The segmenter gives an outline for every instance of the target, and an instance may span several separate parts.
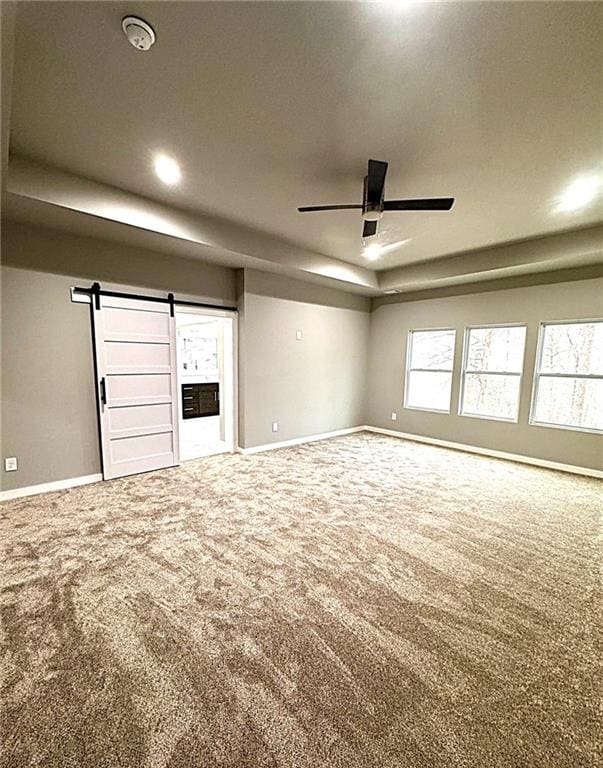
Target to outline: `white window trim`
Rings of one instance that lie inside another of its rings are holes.
[[[466,326],[464,330],[463,349],[461,372],[458,415],[462,417],[509,423],[518,423],[521,400],[523,377],[527,344],[528,326],[526,322],[515,322],[512,323],[485,324]],[[521,372],[509,371],[487,371],[467,370],[467,362],[469,350],[469,338],[471,330],[481,330],[491,328],[525,328],[524,344]],[[519,393],[516,412],[513,418],[481,414],[463,413],[465,394],[465,378],[466,374],[515,376],[519,378]]]
[[[564,325],[598,323],[603,323],[603,318],[588,318],[590,319],[544,321],[539,324],[538,338],[531,399],[529,425],[546,428],[589,433],[594,434],[603,434],[603,430],[591,428],[536,421],[535,416],[539,385],[541,377],[550,378],[595,379],[603,380],[603,375],[593,374],[561,374],[541,373],[541,368],[543,349],[544,334],[546,326],[553,325]]]
[[[403,407],[404,409],[450,415],[452,406],[452,389],[454,373],[454,365],[456,348],[457,336],[456,328],[450,327],[437,327],[433,328],[417,328],[409,329],[407,336]],[[451,369],[434,369],[410,368],[412,351],[412,339],[414,333],[426,333],[428,332],[454,332],[454,340]],[[449,405],[448,409],[427,408],[408,405],[408,392],[409,374],[413,372],[446,373],[451,373],[451,388]]]

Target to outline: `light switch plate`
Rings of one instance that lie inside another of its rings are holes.
[[[278,422],[274,421],[276,422],[272,422],[272,430],[273,432],[277,432],[278,430]]]
[[[17,457],[6,457],[5,460],[5,471],[9,472],[10,471],[16,471],[18,467]]]
[[[395,412],[391,412],[391,419],[392,421],[396,421],[397,419],[397,413]]]
[[[303,331],[301,330],[297,330],[296,333],[296,340],[301,340],[303,336]]]

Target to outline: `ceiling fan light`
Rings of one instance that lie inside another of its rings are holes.
[[[379,244],[375,243],[365,246],[363,251],[363,255],[367,260],[372,261],[378,259],[382,253],[382,248]]]
[[[382,211],[378,209],[371,209],[363,211],[362,217],[364,221],[372,221],[370,222],[379,221],[382,217]]]

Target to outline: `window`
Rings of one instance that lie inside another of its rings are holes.
[[[407,352],[407,365],[404,407],[409,408],[449,413],[450,406],[453,364],[456,331],[449,329],[439,330],[418,330],[409,332]]]
[[[535,376],[531,423],[588,431],[603,431],[603,320],[563,323],[546,323],[541,326]]]
[[[511,421],[517,421],[518,415],[526,331],[526,326],[493,326],[489,327],[475,327],[466,329],[464,356],[461,405],[460,415]]]

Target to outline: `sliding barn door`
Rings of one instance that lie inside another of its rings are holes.
[[[100,305],[93,309],[96,362],[99,393],[100,423],[104,478],[108,479],[178,465],[178,435],[175,318],[170,316],[170,304],[135,299],[117,298],[100,295]]]

